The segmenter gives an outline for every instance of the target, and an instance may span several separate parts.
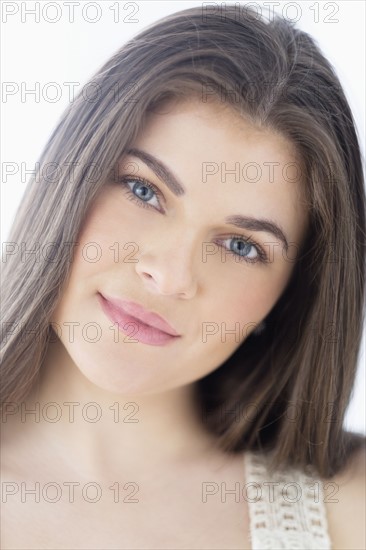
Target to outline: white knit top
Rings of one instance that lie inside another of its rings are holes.
[[[250,524],[250,539],[252,550],[277,550],[281,549],[296,550],[330,550],[332,546],[329,538],[322,483],[317,477],[314,469],[308,467],[306,471],[295,469],[278,469],[271,476],[266,466],[266,456],[258,452],[244,452],[246,480],[246,499],[248,503]]]

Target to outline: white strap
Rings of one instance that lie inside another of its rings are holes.
[[[328,530],[322,482],[314,476],[314,471],[309,468],[309,474],[297,469],[278,470],[271,475],[266,466],[266,459],[264,455],[257,452],[244,452],[246,480],[246,499],[248,503],[250,523],[250,531],[252,550],[271,550],[275,549],[302,550],[331,550],[331,545]]]

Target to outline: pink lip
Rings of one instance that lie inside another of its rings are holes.
[[[180,336],[170,324],[157,314],[146,310],[140,305],[130,301],[109,297],[98,293],[98,297],[103,310],[112,321],[117,323],[121,331],[133,338],[145,343],[152,345],[163,345]],[[138,329],[136,334],[133,330],[133,326]]]

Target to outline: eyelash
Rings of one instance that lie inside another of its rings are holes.
[[[139,207],[146,208],[152,208],[156,209],[156,207],[145,202],[134,194],[132,190],[127,184],[132,181],[141,183],[155,193],[158,198],[164,200],[161,191],[155,186],[142,177],[129,176],[125,175],[118,178],[117,181],[124,186],[124,190],[126,191],[129,200],[136,203]],[[241,261],[252,264],[257,263],[268,263],[268,258],[262,247],[251,237],[247,238],[242,235],[238,235],[232,234],[225,238],[220,240],[220,242],[229,239],[237,239],[255,247],[259,257],[255,259],[249,259],[239,255],[224,247],[234,258],[234,260]]]
[[[132,181],[136,182],[141,183],[152,191],[163,201],[163,196],[159,189],[148,181],[141,177],[129,176],[122,176],[118,178],[118,182],[125,186],[124,189],[127,193],[128,197],[132,202],[136,202],[140,207],[147,208],[155,208],[154,206],[147,203],[137,197],[132,191],[127,184],[128,182]]]
[[[247,238],[242,235],[237,235],[233,234],[220,241],[231,239],[236,239],[244,242],[245,244],[253,246],[256,250],[258,255],[256,259],[250,259],[235,253],[227,249],[226,250],[233,256],[235,261],[243,261],[247,263],[253,263],[251,264],[260,263],[267,263],[268,259],[266,254],[261,246],[254,240],[253,240],[251,236]]]

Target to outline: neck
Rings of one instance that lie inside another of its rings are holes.
[[[33,391],[21,408],[21,423],[38,435],[40,444],[53,448],[66,464],[86,475],[102,476],[104,472],[120,472],[122,467],[127,472],[143,466],[149,461],[149,465],[178,464],[201,457],[213,452],[220,455],[215,438],[208,434],[200,420],[195,405],[193,384],[181,386],[163,392],[140,395],[112,393],[97,386],[85,377],[69,356],[61,342],[57,341],[49,344],[42,366],[40,378]]]

